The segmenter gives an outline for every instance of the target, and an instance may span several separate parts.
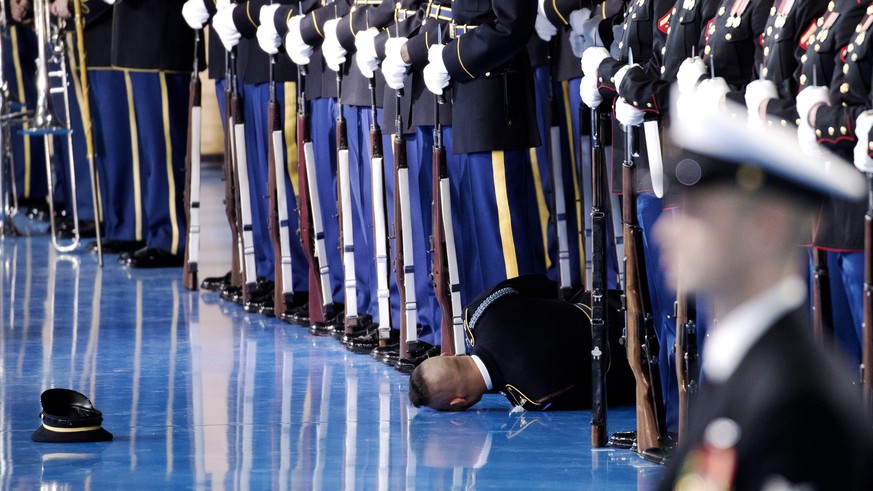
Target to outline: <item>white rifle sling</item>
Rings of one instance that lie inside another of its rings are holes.
[[[293,293],[291,250],[290,239],[291,235],[287,203],[287,198],[285,160],[283,149],[284,136],[281,130],[272,131],[272,144],[274,153],[276,192],[276,204],[277,208],[281,258],[277,258],[281,263],[283,294]]]

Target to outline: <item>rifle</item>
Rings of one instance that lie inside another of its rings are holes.
[[[865,217],[865,246],[864,279],[864,316],[862,340],[862,378],[864,399],[868,412],[873,406],[873,173],[866,173],[868,188],[868,205]]]
[[[225,86],[224,95],[226,112],[224,152],[225,160],[224,170],[225,186],[225,209],[228,222],[231,230],[232,246],[231,286],[241,287],[243,282],[242,267],[242,246],[238,224],[237,211],[237,193],[235,151],[233,127],[232,102],[233,95],[231,82],[233,78],[234,67],[231,61],[230,52],[225,52]]]
[[[285,178],[286,174],[285,165],[286,160],[283,148],[283,124],[281,111],[276,96],[275,65],[277,61],[276,55],[270,55],[269,84],[270,98],[268,108],[268,132],[270,136],[268,144],[268,162],[269,230],[274,256],[274,313],[277,318],[283,318],[289,303],[293,302],[293,277],[289,223]]]
[[[341,90],[343,74],[343,65],[336,74],[337,96],[336,140],[337,156],[338,214],[340,221],[340,241],[342,245],[344,274],[345,308],[344,333],[351,334],[360,329],[361,321],[358,316],[356,280],[352,205],[351,198],[349,153],[346,120],[343,114],[341,100]]]
[[[409,328],[413,331],[412,340],[417,342],[416,321],[417,308],[416,301],[412,228],[412,221],[410,205],[410,192],[409,173],[406,149],[406,144],[402,135],[401,103],[402,95],[402,88],[397,93],[397,112],[395,122],[396,131],[392,141],[395,166],[394,227],[395,261],[395,271],[400,301],[403,311],[399,319],[401,340],[400,345],[400,357],[405,359],[408,355],[407,343],[409,339]]]
[[[604,197],[606,193],[606,166],[601,138],[603,113],[595,107],[590,109],[591,126],[590,136],[591,144],[592,205],[591,212],[592,234],[591,247],[592,276],[590,288],[592,314],[591,319],[592,341],[592,415],[591,419],[592,443],[593,447],[604,447],[607,442],[607,373],[610,362],[607,297],[608,288],[607,279],[607,231],[609,227],[606,204]]]
[[[299,165],[299,196],[300,232],[309,268],[309,300],[308,305],[309,317],[311,324],[322,324],[332,317],[334,308],[327,261],[322,212],[316,177],[316,162],[306,109],[305,90],[305,81],[307,70],[305,66],[298,66],[297,136]]]
[[[384,345],[389,342],[391,326],[391,313],[389,279],[388,238],[386,221],[387,209],[383,171],[383,153],[382,132],[377,120],[376,89],[375,75],[367,80],[370,93],[372,122],[370,128],[370,140],[373,222],[374,226],[374,249],[376,265],[378,310],[380,323],[378,329],[380,343]]]
[[[201,96],[201,84],[199,76],[198,50],[202,29],[195,29],[195,53],[190,85],[188,130],[187,149],[185,162],[186,166],[186,178],[184,195],[188,228],[187,244],[185,254],[182,283],[185,289],[192,290],[198,290],[198,264],[200,229],[199,209],[200,205],[201,151],[201,125],[202,119]]]
[[[823,342],[827,332],[829,334],[833,332],[833,321],[831,309],[831,301],[828,266],[827,261],[827,252],[819,248],[812,246],[813,268],[813,332],[814,336],[818,341]]]
[[[623,163],[623,201],[622,205],[625,259],[625,279],[623,300],[625,311],[625,331],[624,336],[628,361],[636,383],[637,448],[639,452],[655,448],[661,448],[664,433],[663,411],[657,370],[653,370],[652,358],[657,356],[657,342],[654,338],[650,310],[646,309],[646,291],[644,259],[642,255],[642,235],[637,219],[636,206],[634,148],[634,128],[626,127],[624,132],[625,140],[625,155]]]
[[[451,190],[446,161],[445,148],[442,141],[442,128],[439,116],[439,106],[445,103],[444,93],[435,96],[435,110],[434,143],[432,155],[433,175],[432,181],[433,191],[433,265],[432,270],[435,293],[441,312],[441,343],[443,355],[463,355],[466,351],[460,292],[459,275],[452,218]],[[438,44],[442,42],[440,29]]]
[[[230,59],[232,67],[231,96],[234,159],[235,163],[236,198],[238,210],[237,217],[242,263],[242,299],[244,303],[249,301],[251,296],[251,289],[256,286],[256,275],[253,236],[252,216],[246,148],[245,131],[245,118],[243,104],[239,91],[239,76],[237,72],[237,50],[235,46],[231,51]]]
[[[682,441],[683,436],[686,435],[690,405],[699,388],[699,370],[697,352],[697,328],[695,318],[696,311],[693,298],[688,295],[680,280],[676,293],[677,297],[674,306],[674,316],[676,320],[676,342],[674,352],[678,384],[679,402],[678,410],[679,428],[679,440]]]

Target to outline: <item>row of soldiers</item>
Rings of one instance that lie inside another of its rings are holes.
[[[655,220],[678,204],[662,200],[665,184],[658,165],[671,151],[660,147],[659,125],[669,125],[670,87],[699,92],[713,106],[732,99],[746,105],[749,125],[797,127],[798,145],[809,150],[823,145],[864,167],[869,164],[871,57],[865,43],[873,15],[871,3],[815,0],[668,0],[519,2],[342,0],[338,1],[156,2],[91,2],[85,40],[97,40],[101,16],[110,36],[88,45],[91,76],[105,68],[106,88],[98,90],[99,76],[90,79],[105,144],[99,155],[107,249],[132,267],[180,266],[186,241],[186,219],[199,205],[191,191],[185,208],[184,123],[189,77],[203,67],[199,31],[210,23],[209,74],[215,81],[227,142],[227,210],[235,241],[233,270],[222,278],[206,278],[202,284],[247,309],[309,326],[314,333],[338,335],[349,349],[368,353],[407,372],[428,355],[463,353],[464,305],[483,290],[509,277],[548,271],[567,294],[594,287],[595,270],[604,270],[609,290],[642,283],[644,356],[653,384],[657,437],[635,442],[640,451],[666,446],[681,424],[679,394],[690,389],[677,375],[676,336],[697,338],[699,353],[714,307],[701,299],[677,321],[675,288],[660,275],[658,251],[648,236]],[[863,207],[834,199],[823,207],[809,239],[815,318],[823,332],[831,331],[851,366],[861,366],[863,307]],[[609,248],[596,255],[592,207],[607,209]],[[609,198],[597,204],[591,155],[602,155],[610,170],[605,187]],[[634,231],[634,265],[624,265],[626,231]],[[629,161],[638,170],[630,182],[622,174]],[[628,444],[642,435],[618,435],[615,442]]]

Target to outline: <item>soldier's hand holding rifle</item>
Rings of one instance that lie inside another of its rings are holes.
[[[830,104],[828,88],[823,86],[808,86],[799,93],[796,99],[796,106],[800,123],[798,127],[798,138],[801,149],[808,154],[814,154],[817,150],[817,137],[814,130],[815,120],[815,113],[819,106]]]
[[[278,53],[278,49],[281,45],[281,38],[278,33],[275,26],[274,19],[275,13],[281,5],[277,3],[275,4],[263,6],[259,14],[259,26],[256,33],[256,38],[261,49],[269,55],[274,55]]]
[[[872,152],[870,146],[870,133],[873,128],[873,110],[867,110],[857,117],[855,131],[858,141],[854,149],[854,156],[853,160],[856,168],[865,173],[873,173],[873,160],[870,156]]]
[[[309,64],[311,56],[313,52],[313,47],[305,43],[302,38],[301,29],[301,22],[305,16],[297,15],[290,18],[288,22],[288,33],[285,39],[285,46],[287,54],[296,65],[300,66],[304,66]]]
[[[444,48],[444,44],[436,44],[431,46],[428,52],[428,64],[424,69],[423,74],[425,83],[429,91],[438,95],[442,94],[444,89],[448,86],[451,78],[448,72],[442,57],[442,53]]]
[[[343,64],[346,60],[346,51],[341,45],[338,39],[337,30],[339,19],[332,19],[325,22],[324,27],[325,38],[322,47],[323,56],[328,67],[333,71],[338,72]]]
[[[357,33],[355,39],[356,55],[355,59],[358,66],[365,78],[373,78],[375,70],[379,67],[379,61],[375,45],[375,38],[380,33],[378,29],[372,27]]]
[[[408,40],[406,37],[395,37],[387,40],[385,44],[385,59],[383,60],[381,69],[387,85],[394,90],[400,90],[404,85],[405,80],[408,75],[408,68],[410,64],[404,61],[401,53]]]
[[[212,26],[227,51],[231,51],[240,41],[241,35],[238,31],[233,21],[233,6],[228,6],[217,11],[213,18]]]
[[[203,0],[187,0],[182,7],[182,15],[187,24],[193,29],[201,29],[209,21],[209,14],[206,8]]]
[[[590,108],[597,108],[602,102],[602,97],[597,88],[597,70],[601,62],[606,59],[611,57],[609,51],[602,47],[591,47],[586,49],[581,58],[581,66],[583,73],[583,77],[580,83],[580,96],[584,104]]]

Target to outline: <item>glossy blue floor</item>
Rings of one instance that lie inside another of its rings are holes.
[[[407,400],[408,377],[365,356],[349,353],[333,339],[312,337],[305,329],[253,314],[219,300],[217,294],[182,289],[180,269],[130,270],[120,267],[111,255],[101,270],[95,256],[81,250],[65,256],[54,251],[46,234],[0,240],[0,298],[0,488],[5,489],[189,489],[448,489],[452,488],[649,489],[656,485],[661,469],[626,450],[591,448],[588,412],[514,413],[503,396],[489,395],[469,412],[453,414],[414,408]],[[113,442],[78,444],[33,443],[29,437],[39,423],[40,393],[50,387],[72,388],[88,395],[104,416],[104,427],[114,434]],[[213,168],[204,173],[204,246],[201,264],[202,276],[223,274],[227,268],[229,238],[221,202],[219,172]],[[633,428],[633,408],[613,408],[609,414],[611,431]],[[39,225],[16,220],[22,228],[36,230]]]

